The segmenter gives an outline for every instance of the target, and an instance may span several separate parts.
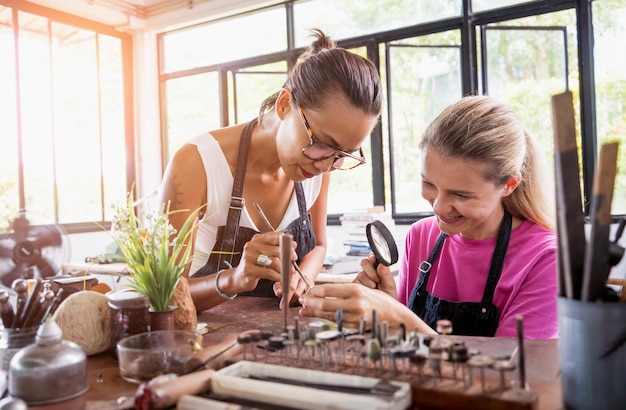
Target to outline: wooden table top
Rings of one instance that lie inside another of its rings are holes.
[[[209,332],[204,335],[203,345],[207,346],[222,341],[226,336],[253,329],[258,329],[278,333],[284,329],[284,313],[278,309],[279,300],[272,298],[240,297],[198,314],[198,320],[207,324]],[[54,404],[28,407],[39,409],[83,409],[94,410],[102,408],[114,408],[111,401],[121,396],[134,397],[139,385],[128,382],[121,378],[117,361],[111,351],[88,357],[88,378],[89,390],[80,397]],[[562,408],[560,379],[557,344],[557,340],[525,340],[524,345],[527,383],[530,390],[538,395],[535,408],[539,410],[554,410]],[[451,336],[452,339],[462,341],[470,348],[495,357],[510,355],[517,345],[516,339],[502,338],[470,337]],[[297,316],[297,308],[291,307],[287,315],[290,322]],[[299,318],[301,324],[310,323],[311,319]]]

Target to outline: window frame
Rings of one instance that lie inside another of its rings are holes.
[[[92,32],[96,35],[106,35],[120,40],[122,70],[121,74],[123,86],[124,121],[124,130],[126,181],[124,183],[126,191],[130,191],[135,185],[137,173],[135,163],[135,141],[134,132],[135,122],[133,85],[133,36],[129,33],[119,30],[114,27],[47,7],[32,3],[12,0],[0,0],[0,5],[5,6],[12,10],[14,23],[17,19],[19,11],[39,16],[48,20],[48,24],[57,23]],[[102,230],[102,225],[108,228],[109,224],[105,217],[105,209],[111,205],[104,202],[104,175],[101,169],[100,174],[100,180],[96,182],[100,187],[101,197],[100,221],[86,221],[71,223],[65,223],[59,219],[58,199],[54,204],[54,215],[50,215],[54,223],[61,225],[67,233],[75,233],[94,232]],[[22,208],[26,201],[23,176],[18,181],[18,202]],[[23,175],[24,165],[20,162],[18,166],[18,175]],[[21,145],[22,135],[18,126],[17,137],[19,146]],[[17,47],[19,37],[14,36],[14,41]],[[16,63],[16,70],[19,74],[19,63]],[[98,155],[102,158],[103,154],[101,150]],[[53,182],[56,187],[56,174]],[[19,94],[19,82],[16,86]],[[101,108],[97,117],[101,117]],[[19,115],[16,121],[21,122]],[[19,26],[13,32],[19,31]],[[96,53],[99,48],[96,44]],[[54,195],[59,195],[55,190]]]

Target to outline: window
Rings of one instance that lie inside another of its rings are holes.
[[[595,85],[595,101],[598,144],[616,140],[620,141],[617,174],[611,210],[612,214],[625,215],[626,211],[626,72],[626,48],[623,43],[626,36],[626,4],[622,1],[610,1],[605,0],[593,2],[594,49]]]
[[[339,2],[335,0],[316,0],[314,1],[299,1],[294,4],[295,42],[297,47],[307,47],[310,43],[310,30],[314,28],[321,28],[335,39],[339,40],[411,26],[461,15],[461,0],[393,0],[381,1],[343,0]]]
[[[621,0],[595,0],[591,2],[534,0],[471,0],[466,13],[461,0],[429,1],[367,1],[297,0],[286,5],[196,26],[162,35],[166,44],[182,31],[187,40],[185,53],[173,46],[165,47],[161,61],[175,60],[176,65],[166,64],[161,73],[163,83],[211,72],[211,90],[197,100],[191,99],[185,108],[177,107],[178,116],[191,116],[209,95],[211,100],[211,123],[225,125],[248,120],[263,99],[279,86],[290,62],[311,42],[311,28],[320,28],[342,46],[368,56],[379,67],[385,90],[385,108],[380,125],[364,148],[369,165],[344,174],[332,174],[329,199],[329,223],[338,223],[338,214],[381,204],[391,211],[396,223],[410,223],[432,211],[420,194],[418,141],[424,128],[444,107],[465,95],[487,93],[511,105],[531,132],[537,136],[549,162],[554,163],[550,96],[568,89],[574,92],[579,134],[583,194],[589,198],[598,147],[602,142],[617,139],[623,142],[619,163],[626,163],[626,111],[624,105],[626,90],[626,50],[620,43],[626,33],[626,7]],[[257,47],[235,47],[237,54],[211,53],[211,47],[197,47],[205,39],[215,37],[218,24],[223,25],[220,38],[231,38],[236,23],[250,22],[254,15],[271,15],[277,18],[257,19],[251,44]],[[626,214],[626,169],[619,169],[611,212],[616,215]],[[172,106],[168,91],[165,106]],[[176,138],[168,125],[169,139]],[[586,14],[593,20],[584,21]],[[194,134],[186,130],[187,138]]]
[[[165,83],[166,125],[166,162],[173,153],[189,139],[202,132],[206,132],[220,127],[219,84],[218,72],[209,72],[169,80]]]
[[[0,79],[3,91],[0,97],[3,109],[0,115],[3,126],[3,147],[0,160],[0,201],[10,217],[22,209],[41,218],[32,223],[63,223],[70,232],[99,229],[93,222],[109,219],[109,205],[124,195],[134,174],[127,165],[127,157],[132,158],[132,141],[126,138],[127,105],[124,96],[124,74],[123,49],[128,46],[130,38],[109,28],[94,29],[59,18],[53,19],[26,9],[21,10],[0,6]]]
[[[577,80],[579,76],[577,65],[570,65],[569,61],[577,61],[577,34],[574,10],[557,12],[481,26],[482,52],[482,92],[508,103],[533,136],[537,139],[549,165],[553,164],[554,150],[551,110],[551,96],[571,89],[577,95],[579,86]]]
[[[196,67],[208,66],[240,59],[254,55],[265,54],[285,50],[287,46],[286,23],[284,8],[274,8],[259,11],[249,14],[169,33],[162,37],[162,42],[164,50],[162,62],[164,61],[163,72],[171,72]]]
[[[389,113],[391,156],[391,180],[392,214],[417,213],[429,213],[432,209],[430,205],[421,195],[420,158],[421,154],[418,148],[420,137],[427,126],[441,110],[458,99],[462,94],[460,35],[458,30],[422,36],[389,43],[387,47],[387,78],[389,94],[387,98],[391,109]]]

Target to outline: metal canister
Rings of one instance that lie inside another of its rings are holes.
[[[110,310],[111,336],[111,349],[116,350],[117,342],[122,339],[129,336],[149,331],[149,301],[148,297],[133,291],[120,291],[108,294],[108,303]]]
[[[38,329],[34,343],[20,350],[11,358],[8,382],[10,395],[23,400],[29,405],[40,405],[59,402],[77,397],[88,391],[86,354],[76,343],[62,339],[62,331],[55,321],[50,319]]]

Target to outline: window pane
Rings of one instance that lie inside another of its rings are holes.
[[[247,68],[235,73],[231,73],[231,81],[236,94],[236,98],[232,99],[233,105],[236,103],[236,108],[230,111],[233,113],[232,123],[236,123],[245,122],[257,117],[261,104],[266,98],[280,90],[286,79],[287,65],[283,60],[282,62]]]
[[[65,16],[54,14],[49,16],[19,10],[20,3],[14,8],[0,7],[0,122],[3,128],[0,156],[0,204],[12,213],[22,206],[29,215],[37,215],[36,224],[62,223],[71,232],[101,229],[93,223],[107,217],[108,205],[127,191],[127,172],[135,173],[132,164],[127,164],[127,118],[133,114],[133,108],[126,105],[123,76],[122,42],[131,43],[131,35],[111,33],[101,34],[96,30],[75,27]],[[12,29],[13,23],[19,27],[17,31]],[[14,13],[18,19],[12,21]]]
[[[34,15],[20,12],[18,16],[20,28],[19,54],[20,62],[20,82],[21,102],[20,100],[24,175],[25,207],[29,212],[44,215],[50,218],[55,218],[54,193],[54,158],[52,110],[52,89],[50,79],[52,74],[48,41],[47,19]],[[27,29],[32,26],[36,29]]]
[[[487,76],[488,94],[510,105],[529,131],[537,138],[548,163],[552,168],[554,163],[554,142],[553,137],[551,95],[564,92],[567,87],[576,94],[578,89],[578,75],[577,64],[569,63],[569,74],[565,66],[565,58],[564,29],[567,34],[567,55],[570,62],[577,62],[575,15],[573,11],[564,11],[505,22],[498,25],[499,29],[487,29],[486,37],[487,57]],[[505,28],[510,26],[523,27],[523,29]],[[576,111],[578,111],[578,99],[575,98]],[[546,27],[558,28],[558,30],[547,29]]]
[[[519,4],[531,2],[537,0],[472,0],[472,11],[477,12],[499,8],[503,7],[512,6]]]
[[[206,66],[253,56],[287,50],[286,21],[284,6],[251,14],[170,33],[163,36],[163,69],[165,73],[197,67]],[[245,35],[253,29],[253,35]]]
[[[388,78],[391,90],[389,97],[391,132],[390,138],[393,144],[392,158],[393,162],[393,188],[395,196],[395,213],[432,212],[430,204],[421,197],[420,154],[418,147],[424,129],[445,107],[462,97],[460,62],[460,35],[458,31],[451,31],[392,43],[389,47],[389,69]]]
[[[613,214],[622,215],[626,214],[626,72],[626,49],[623,44],[626,37],[626,4],[622,1],[594,1],[593,5],[594,45],[594,62],[596,89],[596,105],[597,133],[599,143],[618,140],[620,143],[618,163],[618,173],[615,185],[611,210]]]
[[[206,132],[220,127],[219,80],[216,71],[202,74],[168,80],[165,85],[166,89],[166,96],[165,103],[166,107],[167,141],[167,159],[171,158],[174,152],[190,139],[201,133]]]
[[[121,39],[99,34],[99,64],[101,111],[101,125],[102,165],[104,196],[103,207],[105,213],[104,220],[112,220],[114,209],[108,205],[116,203],[121,198],[125,197],[127,175],[125,129],[125,109],[123,87],[123,75]]]
[[[52,65],[54,73],[53,82],[54,132],[53,134],[56,181],[58,192],[59,218],[66,223],[101,220],[102,200],[99,182],[101,173],[98,69],[98,64],[95,33],[60,24],[52,23]],[[123,163],[117,165],[124,167]]]
[[[359,0],[314,0],[294,3],[295,41],[296,47],[303,47],[311,44],[310,29],[319,28],[335,40],[342,39],[409,26],[420,23],[439,20],[461,15],[461,2],[457,0],[389,0],[372,2]]]
[[[14,215],[19,209],[18,178],[18,159],[17,136],[16,84],[13,29],[12,13],[10,8],[0,6],[0,62],[0,91],[0,123],[2,127],[2,149],[0,149],[0,217]]]

